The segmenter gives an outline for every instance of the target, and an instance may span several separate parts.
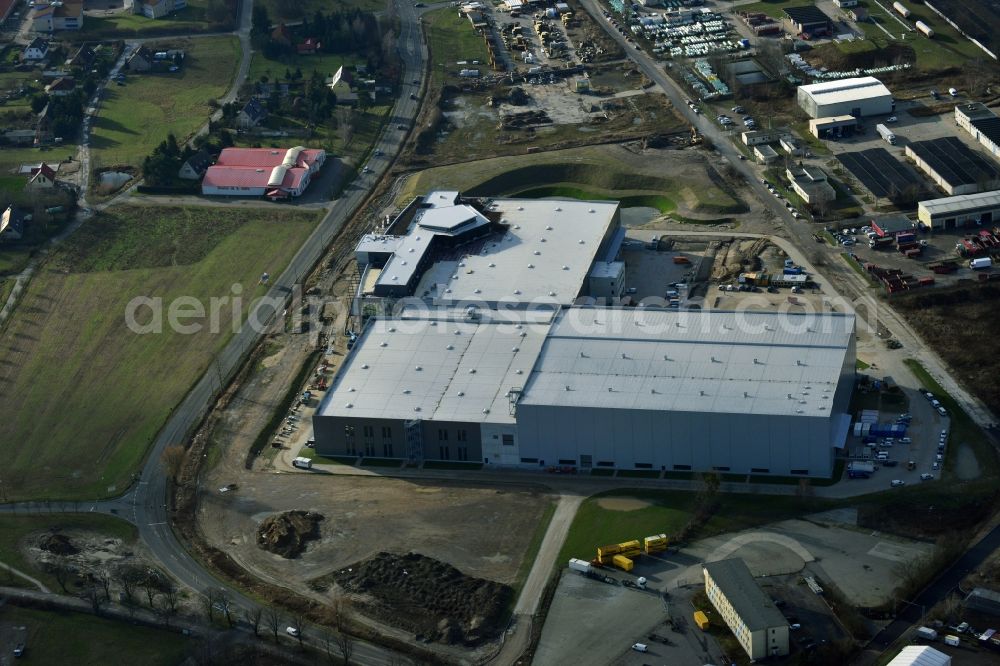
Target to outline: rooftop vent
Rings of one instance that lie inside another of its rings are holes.
[[[402,392],[404,394],[410,394],[411,392],[411,390],[407,388],[404,388]]]
[[[515,353],[519,351],[519,347],[516,347],[516,346],[512,348],[512,352],[516,352]]]
[[[454,346],[450,344],[448,345],[447,345],[446,349],[449,350],[449,351],[454,349]]]
[[[477,288],[474,291],[474,293],[478,294],[481,293],[481,289]]]
[[[488,265],[488,267],[495,267],[495,263],[494,262],[490,262]]]
[[[553,227],[549,225],[548,224],[545,228],[545,230],[551,231],[552,229],[553,231]]]
[[[749,397],[748,392],[744,391],[743,394],[743,396],[745,399]]]
[[[354,387],[350,387],[348,390],[348,392],[355,392],[356,389]]]
[[[583,244],[586,242],[582,239],[579,239],[578,242],[578,244]]]
[[[515,289],[514,292],[515,295],[520,295],[521,293],[522,292],[518,289]]]
[[[490,410],[488,408],[484,408],[482,411],[483,414],[489,414]]]
[[[532,269],[534,268],[534,264],[529,263],[527,267],[530,269]]]
[[[523,374],[523,371],[521,369],[517,369],[516,371],[515,369],[515,374],[519,375]]]
[[[421,407],[419,406],[415,406],[414,409],[415,412],[417,412],[421,411]]]
[[[562,270],[569,270],[569,266],[567,265],[563,265],[562,268]]]
[[[628,359],[628,357],[626,353],[622,353],[621,356],[622,359]]]
[[[518,206],[517,209],[519,211],[523,211],[523,206]]]
[[[369,365],[367,364],[362,364],[361,368],[364,369],[368,369],[369,367]]]
[[[422,371],[422,366],[418,365],[416,367],[415,365],[415,370],[418,371]]]
[[[540,251],[539,250],[535,250],[534,252],[533,250],[533,255],[537,256],[540,255]]]
[[[699,390],[699,395],[704,398],[705,394],[704,390]]]
[[[538,240],[543,243],[546,242],[546,238],[544,237],[542,237]]]
[[[349,409],[353,407],[353,403],[348,402],[345,406],[348,410]]]
[[[380,347],[387,347],[387,342],[384,341],[380,343]]]
[[[590,213],[594,213],[596,212],[595,209],[591,208],[587,211]]]
[[[474,368],[470,368],[469,373],[470,374],[474,374],[476,373],[476,369]]]
[[[388,330],[388,332],[392,333],[396,331],[397,330],[393,327],[390,327]]]
[[[570,385],[565,385],[565,391],[567,392],[571,391],[571,389]]]
[[[463,397],[465,395],[463,391],[458,391],[457,395],[459,396],[457,397]]]

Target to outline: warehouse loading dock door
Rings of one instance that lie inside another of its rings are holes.
[[[581,469],[590,469],[592,466],[592,455],[586,455],[580,454],[580,465]]]

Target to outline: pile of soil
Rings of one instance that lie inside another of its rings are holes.
[[[270,516],[263,521],[257,530],[257,543],[260,548],[288,559],[295,558],[304,551],[309,541],[319,538],[320,534],[319,526],[324,517],[319,513],[308,511],[294,510]]]
[[[68,536],[60,533],[50,533],[42,537],[39,543],[39,547],[45,551],[60,556],[69,556],[79,553],[79,548],[71,542]]]
[[[381,621],[412,631],[419,640],[474,646],[498,635],[503,629],[504,610],[514,594],[510,586],[465,575],[447,563],[415,553],[403,555],[382,552],[334,574],[335,581],[348,592],[366,595],[367,599],[357,604]]]

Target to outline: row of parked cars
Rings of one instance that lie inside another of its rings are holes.
[[[777,188],[765,178],[761,178],[761,183],[767,187],[768,191],[778,199],[783,202],[786,208],[796,220],[802,218],[801,214],[789,201],[785,200],[783,196]]]

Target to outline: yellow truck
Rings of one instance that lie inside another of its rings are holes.
[[[707,631],[710,625],[710,623],[707,617],[704,612],[700,611],[696,611],[693,617],[695,624],[703,631]]]

